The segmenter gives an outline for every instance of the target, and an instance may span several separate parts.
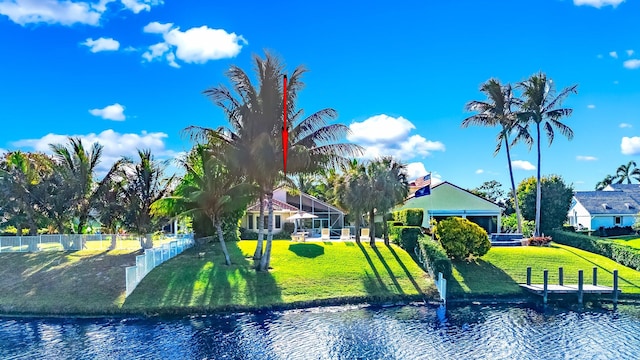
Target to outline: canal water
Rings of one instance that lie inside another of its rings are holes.
[[[334,307],[251,314],[201,316],[177,319],[57,319],[0,318],[0,359],[488,359],[640,359],[640,308],[620,306],[617,310],[593,310],[539,309],[515,306],[469,306],[442,308],[420,305],[393,307]]]

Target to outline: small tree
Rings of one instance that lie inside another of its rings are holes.
[[[543,177],[541,183],[541,196],[542,210],[539,228],[542,233],[547,233],[556,228],[560,228],[566,220],[568,211],[570,207],[573,191],[572,187],[566,185],[561,177],[556,175],[552,175]],[[528,220],[535,220],[536,196],[536,177],[531,177],[522,181],[518,187],[518,197],[520,202],[523,217]]]
[[[634,224],[633,223],[632,228],[636,233],[640,232],[640,214],[639,212],[636,216],[636,220]]]
[[[435,232],[436,238],[440,241],[448,256],[455,259],[465,259],[471,256],[482,256],[486,254],[491,246],[487,233],[482,227],[466,219],[458,217],[452,217],[438,222]]]

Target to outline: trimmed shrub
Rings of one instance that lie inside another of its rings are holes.
[[[421,228],[416,226],[394,226],[390,231],[390,240],[404,249],[409,252],[413,252],[417,244],[418,239],[421,234]]]
[[[254,231],[248,230],[244,228],[240,228],[240,238],[243,240],[257,240],[258,238],[258,233]]]
[[[608,240],[598,239],[578,233],[573,233],[562,231],[553,231],[553,240],[557,243],[574,247],[607,257],[621,264],[640,271],[640,251],[631,247],[615,243]]]
[[[294,230],[296,224],[288,222],[284,222],[283,225],[282,233],[292,234]]]
[[[486,232],[482,227],[466,219],[458,217],[452,217],[441,221],[437,224],[435,234],[438,239],[449,256],[455,259],[465,259],[471,256],[482,256],[486,254],[491,246],[490,241]]]
[[[406,209],[394,212],[393,213],[393,220],[397,222],[401,222],[404,226],[422,226],[423,218],[423,209],[416,208],[414,209]]]
[[[440,243],[428,237],[421,236],[418,240],[418,247],[416,253],[424,268],[429,271],[435,279],[437,272],[441,272],[446,279],[450,279],[452,271],[452,264],[446,252]]]

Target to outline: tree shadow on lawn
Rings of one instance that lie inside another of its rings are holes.
[[[365,290],[368,294],[373,295],[389,294],[390,292],[386,286],[379,272],[373,263],[370,256],[364,247],[361,243],[356,243],[362,252],[370,267],[376,279],[374,279],[365,268],[365,275],[364,284]]]
[[[524,293],[516,281],[501,269],[481,259],[476,259],[469,262],[464,260],[458,261],[459,260],[452,261],[452,265],[462,279],[462,282],[452,276],[448,281],[448,293],[454,295],[491,295],[520,294]]]
[[[395,251],[392,246],[387,244],[388,245],[385,245],[394,257],[399,265],[400,265],[411,282],[416,290],[419,294],[424,296],[424,294],[422,290],[418,284],[399,257]]]
[[[300,257],[315,258],[324,254],[324,247],[320,246],[316,244],[305,243],[303,244],[290,244],[288,250],[291,251]]]
[[[602,266],[597,264],[591,260],[566,247],[555,247],[561,250],[563,250],[568,252],[575,256],[576,256],[592,264],[600,270],[605,272],[609,274],[613,277],[613,271],[607,269],[602,267]],[[619,279],[627,283],[632,286],[636,287],[640,287],[640,285],[634,283],[619,275]],[[585,272],[585,275],[589,273],[590,272]],[[609,260],[611,260],[615,262],[615,260],[611,259]],[[619,264],[623,267],[625,265]],[[638,271],[632,268],[630,268],[633,270]]]

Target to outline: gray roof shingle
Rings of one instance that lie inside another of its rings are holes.
[[[640,186],[637,184],[630,184],[631,186],[627,186],[628,184],[615,184],[614,190],[604,191],[576,191],[574,194],[575,199],[583,205],[591,215],[600,214],[609,214],[613,215],[622,214],[620,215],[630,214],[634,215],[640,213]]]

